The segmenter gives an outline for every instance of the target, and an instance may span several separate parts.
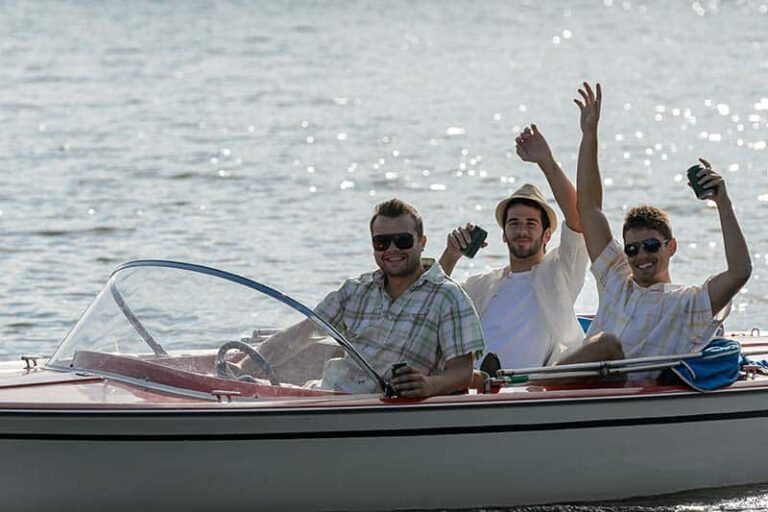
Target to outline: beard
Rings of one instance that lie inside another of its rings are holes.
[[[385,276],[396,277],[405,277],[414,273],[420,269],[422,264],[420,255],[413,256],[409,254],[405,261],[404,265],[393,268],[382,261],[378,262],[380,268]]]
[[[407,265],[401,269],[391,272],[387,275],[394,277],[402,277],[410,275],[417,271],[421,267],[421,263],[420,259],[409,259]]]
[[[539,253],[543,244],[543,236],[537,240],[538,239],[532,239],[527,247],[520,247],[516,245],[514,241],[508,241],[507,244],[510,252],[516,259],[527,259]]]

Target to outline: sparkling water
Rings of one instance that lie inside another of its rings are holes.
[[[648,201],[669,211],[680,247],[671,267],[675,282],[698,284],[725,267],[722,238],[714,205],[697,200],[685,184],[685,170],[703,155],[722,173],[751,249],[754,275],[734,300],[728,329],[768,328],[768,29],[768,1],[641,2],[632,0],[540,2],[530,1],[252,2],[4,2],[0,15],[0,234],[0,357],[50,353],[120,262],[142,258],[175,259],[214,266],[270,284],[312,306],[344,278],[374,269],[368,230],[369,215],[375,203],[398,195],[423,213],[430,256],[440,256],[448,231],[470,220],[490,230],[489,245],[473,260],[458,263],[457,278],[506,263],[506,251],[492,213],[497,202],[527,180],[546,188],[537,166],[521,162],[514,153],[514,136],[529,123],[537,122],[567,174],[574,180],[580,131],[574,97],[582,80],[600,81],[604,88],[600,159],[605,191],[605,211],[617,236],[625,208]],[[765,506],[763,490],[746,490],[747,501],[705,495],[711,509]],[[591,277],[578,302],[579,311],[592,312],[598,302]]]

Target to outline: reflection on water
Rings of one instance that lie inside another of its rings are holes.
[[[717,215],[712,205],[696,201],[685,185],[684,170],[702,155],[722,170],[753,253],[754,277],[734,302],[729,328],[768,326],[768,236],[764,228],[768,219],[768,6],[763,0],[730,2],[606,0],[599,2],[400,2],[124,3],[14,3],[1,11],[3,72],[0,76],[0,228],[4,236],[0,249],[0,356],[51,352],[119,262],[142,258],[164,258],[201,263],[239,273],[282,289],[311,305],[346,278],[372,268],[366,221],[375,202],[398,195],[423,211],[431,256],[438,256],[450,229],[469,220],[491,229],[490,245],[477,259],[458,264],[456,277],[503,264],[506,256],[492,214],[496,202],[525,181],[545,183],[535,166],[520,163],[513,151],[513,136],[531,121],[539,125],[568,174],[574,178],[579,135],[577,111],[571,101],[581,80],[601,80],[605,91],[600,164],[605,178],[605,207],[615,233],[627,206],[648,200],[670,211],[680,246],[671,270],[676,281],[696,284],[725,266]],[[597,304],[591,280],[579,300],[579,309],[590,312]]]

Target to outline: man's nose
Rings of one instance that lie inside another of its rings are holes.
[[[519,224],[514,227],[513,228],[513,232],[516,233],[523,233],[523,234],[528,232],[528,226],[524,224]]]

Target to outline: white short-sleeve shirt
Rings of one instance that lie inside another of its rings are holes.
[[[687,353],[702,349],[711,339],[731,308],[727,307],[716,315],[712,314],[708,288],[709,280],[700,286],[686,286],[664,283],[641,288],[633,279],[630,266],[620,244],[613,239],[591,266],[591,270],[596,279],[599,296],[599,305],[597,313],[587,332],[587,337],[602,332],[613,333],[621,339],[624,352],[628,358]]]

